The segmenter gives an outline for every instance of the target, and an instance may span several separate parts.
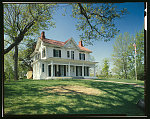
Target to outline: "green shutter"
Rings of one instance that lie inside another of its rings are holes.
[[[61,57],[61,50],[59,50],[59,57]]]
[[[55,50],[55,49],[53,49],[53,57],[55,57],[55,53],[56,55]]]
[[[81,53],[79,53],[79,58],[81,61]]]

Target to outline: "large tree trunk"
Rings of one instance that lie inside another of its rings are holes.
[[[18,80],[18,45],[15,45],[15,49],[14,58],[14,80]]]

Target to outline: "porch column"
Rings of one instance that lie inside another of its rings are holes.
[[[66,67],[66,76],[68,76],[67,68],[67,64]]]
[[[82,76],[84,76],[84,64],[83,62],[82,69]]]
[[[69,61],[68,70],[68,76],[70,76],[70,63]]]
[[[57,73],[59,71],[58,66],[59,65],[56,65],[57,69],[56,67],[57,71],[56,69]]]
[[[95,68],[95,64],[94,66],[94,77],[96,77],[96,73],[95,70],[96,72]]]
[[[56,76],[60,76],[58,74],[59,68],[57,63],[56,68]]]
[[[76,77],[76,66],[74,66],[74,74]]]
[[[53,77],[53,59],[51,62],[51,77]]]

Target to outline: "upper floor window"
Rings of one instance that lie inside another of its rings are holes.
[[[61,57],[61,50],[59,50],[53,49],[53,57]]]
[[[74,51],[68,51],[67,52],[67,58],[75,59],[74,58]],[[70,57],[70,52],[71,52],[71,56]]]
[[[71,51],[71,59],[74,59],[74,51]]]
[[[46,57],[45,56],[45,48],[43,48],[42,51],[42,58]]]
[[[39,53],[35,55],[35,60],[41,59],[40,58],[40,53]]]
[[[85,54],[83,53],[79,53],[79,59],[81,60],[85,60]]]
[[[67,58],[71,57],[70,56],[70,51],[67,51]]]

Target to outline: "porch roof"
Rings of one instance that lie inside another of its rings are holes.
[[[54,57],[52,57],[45,59],[40,59],[44,61],[49,61],[53,60],[53,61],[66,62],[74,63],[79,64],[77,63],[82,64],[80,63],[84,64],[82,63],[87,64],[89,64],[90,65],[98,63],[99,62],[93,62],[89,61],[79,60],[67,59]]]

